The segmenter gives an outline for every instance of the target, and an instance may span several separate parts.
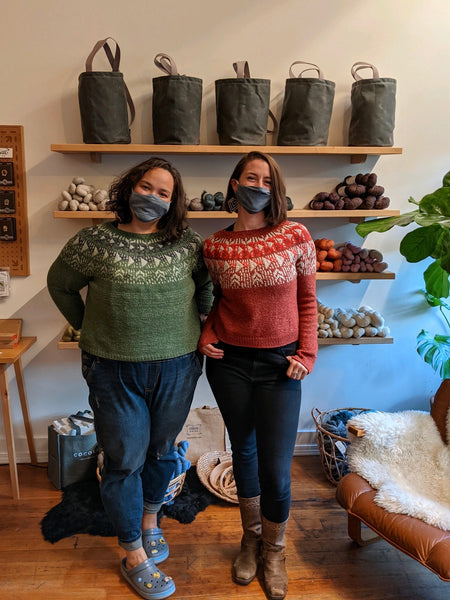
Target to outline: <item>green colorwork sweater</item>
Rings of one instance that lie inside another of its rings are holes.
[[[69,240],[49,270],[47,281],[50,294],[58,308],[72,326],[82,330],[79,347],[94,355],[109,359],[139,362],[174,358],[195,350],[200,333],[199,314],[208,313],[212,302],[212,285],[202,257],[202,238],[189,227],[185,230],[180,240],[164,245],[162,233],[136,234],[119,230],[114,223],[105,223],[98,226],[84,228]],[[80,290],[87,286],[86,302],[81,298]]]

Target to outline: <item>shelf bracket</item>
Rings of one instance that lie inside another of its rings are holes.
[[[102,162],[102,156],[100,152],[90,152],[90,156],[91,162],[96,163],[98,163],[97,164]]]
[[[351,165],[352,164],[357,164],[366,162],[367,158],[367,154],[352,154],[350,158]]]

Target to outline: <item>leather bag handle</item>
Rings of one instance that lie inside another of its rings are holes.
[[[85,65],[88,72],[92,71],[93,60],[98,51],[103,47],[111,66],[113,71],[117,72],[119,69],[121,53],[120,52],[120,48],[116,40],[110,37],[100,40],[94,45],[94,46],[91,52],[87,58]],[[108,42],[108,40],[112,40],[116,45],[116,49],[114,57]]]
[[[353,64],[351,68],[351,73],[353,77],[356,81],[363,79],[364,78],[359,75],[358,76],[358,71],[363,69],[368,68],[372,69],[372,77],[375,78],[379,78],[379,72],[377,68],[373,65],[370,63],[360,61]]]
[[[238,61],[233,63],[233,67],[236,73],[237,77],[238,78],[250,79],[250,72],[249,68],[248,61]],[[278,128],[278,122],[273,112],[269,108],[269,117],[272,121],[273,125],[272,129],[267,129],[265,132],[271,134],[276,132]]]
[[[155,56],[154,60],[154,64],[160,69],[168,75],[179,75],[176,64],[172,57],[164,53],[160,53]]]
[[[236,73],[238,79],[239,78],[250,78],[250,73],[249,68],[248,61],[238,61],[234,63],[233,62],[233,67]]]
[[[115,39],[111,37],[108,37],[104,39],[97,41],[87,58],[85,64],[87,72],[92,72],[92,68],[93,60],[98,51],[103,47],[104,50],[110,64],[113,72],[119,72],[121,54],[119,45]],[[128,106],[130,111],[130,117],[129,126],[131,126],[135,118],[135,109],[134,104],[127,86],[124,80],[125,92]],[[115,53],[114,56],[108,43],[108,40],[112,40],[116,46]]]
[[[291,64],[291,65],[289,69],[289,74],[290,78],[301,78],[304,72],[313,71],[317,72],[319,80],[320,79],[324,79],[323,73],[321,69],[316,65],[313,63],[311,63],[303,61],[296,61]],[[309,65],[309,67],[305,69],[304,69],[296,76],[293,71],[292,67],[299,64],[305,65]]]
[[[271,129],[267,129],[267,133],[272,134],[276,133],[278,129],[278,122],[273,112],[269,109],[269,118],[271,118],[273,123],[273,128]]]

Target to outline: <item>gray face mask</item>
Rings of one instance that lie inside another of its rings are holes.
[[[248,213],[253,214],[260,212],[270,205],[271,199],[271,190],[264,188],[253,186],[242,186],[238,183],[236,193],[236,200]]]
[[[142,222],[147,223],[157,219],[163,216],[169,211],[170,203],[165,201],[153,194],[145,195],[134,192],[131,193],[129,204],[137,219]]]

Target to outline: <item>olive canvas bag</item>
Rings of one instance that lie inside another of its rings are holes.
[[[276,120],[269,108],[270,98],[270,80],[250,77],[248,61],[240,61],[232,64],[237,76],[238,77],[215,80],[217,129],[220,145],[266,145],[266,133],[273,133],[277,126]],[[274,128],[271,132],[267,130],[267,126],[269,115],[274,123]]]
[[[278,136],[278,145],[287,146],[295,145],[304,146],[322,146],[327,144],[335,91],[335,83],[324,78],[321,69],[315,64],[302,61],[296,61],[290,65],[289,73],[290,77],[285,83],[285,93],[283,103]],[[299,64],[308,66],[302,70],[297,77],[294,73],[293,67]],[[318,77],[303,77],[304,72],[315,71]]]
[[[202,94],[202,79],[179,74],[174,60],[166,54],[160,53],[154,57],[154,64],[167,75],[153,78],[153,100],[152,105],[153,135],[155,144],[173,144],[196,145],[200,143],[200,129]]]
[[[120,48],[116,41],[109,37],[97,42],[86,60],[86,71],[79,75],[78,86],[78,95],[83,139],[83,143],[94,144],[123,144],[131,142],[130,128],[135,116],[135,108],[122,74],[119,70],[120,60]],[[103,48],[113,71],[92,71],[93,58],[101,48]],[[113,54],[107,40],[112,40],[116,45],[115,54]],[[130,111],[130,120],[129,122],[127,105]]]
[[[396,80],[391,78],[380,78],[378,70],[374,65],[364,62],[356,62],[351,69],[352,76],[355,80],[351,90],[351,119],[349,129],[349,146],[393,146],[393,134],[395,123],[396,93]],[[358,73],[361,69],[372,69],[373,78],[363,79]]]

